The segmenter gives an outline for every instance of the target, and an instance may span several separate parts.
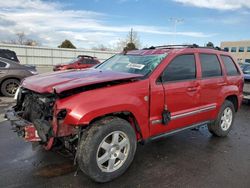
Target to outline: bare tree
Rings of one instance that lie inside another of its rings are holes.
[[[132,30],[134,29],[132,27],[131,29],[128,33],[125,39],[120,39],[117,43],[115,49],[120,51],[124,49],[126,46],[127,48],[127,44],[132,43],[130,44],[134,44],[135,48],[140,48],[141,46],[140,38],[139,37],[136,31]]]
[[[16,39],[13,39],[1,41],[2,43],[9,44],[15,44],[24,45],[33,46],[37,46],[40,44],[37,41],[26,37],[26,34],[23,32],[18,32],[20,33],[16,33]]]
[[[24,40],[26,41],[22,44],[29,46],[37,46],[40,44],[36,41],[31,39],[26,39],[28,40]]]
[[[17,39],[18,44],[23,45],[24,43],[25,37],[25,33],[23,32],[18,32],[20,33],[16,33]]]

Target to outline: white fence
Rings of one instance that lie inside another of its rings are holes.
[[[18,58],[22,64],[40,65],[54,65],[56,64],[68,62],[79,55],[87,55],[97,57],[101,62],[109,58],[118,52],[108,51],[97,51],[93,50],[77,49],[54,48],[41,47],[37,47],[20,45],[0,44],[0,49],[8,49],[16,52]]]

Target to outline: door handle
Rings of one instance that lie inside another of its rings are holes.
[[[219,86],[225,86],[227,84],[225,82],[221,82],[221,83],[216,84]]]
[[[190,87],[186,89],[188,90],[187,91],[191,92],[196,91],[197,91],[197,87]]]

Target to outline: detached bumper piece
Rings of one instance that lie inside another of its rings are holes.
[[[14,131],[17,132],[18,136],[23,138],[27,141],[32,142],[44,142],[44,143],[48,141],[48,136],[52,131],[52,129],[48,122],[44,120],[35,120],[34,123],[32,123],[24,119],[19,116],[19,113],[15,112],[14,109],[10,109],[6,112],[5,117],[6,118],[10,121]],[[20,114],[22,113],[21,111]]]

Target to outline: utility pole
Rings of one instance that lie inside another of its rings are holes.
[[[176,44],[176,38],[177,30],[176,32],[177,28],[176,30],[177,26],[177,24],[181,23],[185,20],[181,18],[176,18],[172,17],[168,19],[170,20],[169,21],[173,22],[174,32],[174,42],[172,43]]]
[[[133,28],[131,28],[130,35],[130,43],[133,43]]]

